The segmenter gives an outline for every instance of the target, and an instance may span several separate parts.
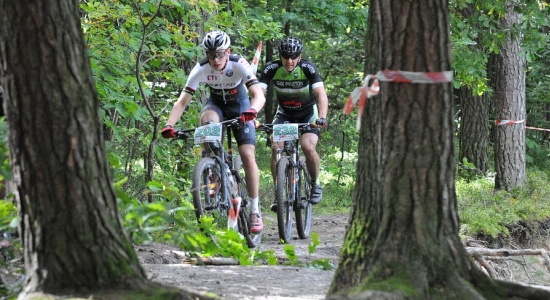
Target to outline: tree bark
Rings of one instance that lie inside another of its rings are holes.
[[[501,23],[503,29],[508,30],[509,34],[504,45],[500,49],[500,53],[496,57],[495,112],[495,120],[504,120],[521,121],[526,119],[525,96],[525,76],[526,60],[524,56],[520,54],[522,37],[520,32],[512,27],[521,23],[521,14],[514,11],[518,0],[508,0],[508,10]],[[495,188],[508,190],[524,186],[526,178],[525,139],[525,123],[500,126],[495,127],[495,169],[496,173]]]
[[[145,282],[146,278],[119,218],[115,194],[111,181],[98,110],[99,104],[78,17],[78,1],[37,1],[31,2],[3,1],[0,16],[1,23],[12,26],[2,26],[0,51],[2,59],[1,77],[6,93],[10,153],[14,178],[17,185],[16,197],[20,218],[20,234],[24,248],[26,279],[24,293],[41,291],[48,292],[103,287],[120,287]]]
[[[459,91],[461,107],[460,114],[461,118],[459,134],[459,160],[461,164],[464,159],[473,164],[478,172],[476,175],[485,175],[489,168],[488,159],[488,106],[485,95],[480,96],[474,95],[472,90],[466,87],[461,87]]]
[[[149,299],[213,299],[207,296],[172,288],[167,288],[148,281],[119,217],[115,193],[111,181],[99,113],[99,102],[79,21],[78,0],[22,1],[0,0],[0,37],[0,84],[4,87],[11,164],[17,188],[15,193],[20,219],[19,231],[24,251],[26,279],[19,299],[50,299],[50,295],[99,295],[93,299],[134,299],[140,295]]]
[[[341,253],[340,262],[328,294],[330,299],[346,298],[351,299],[482,299],[489,296],[499,300],[513,294],[510,284],[498,285],[477,268],[466,251],[458,235],[459,223],[454,182],[454,127],[451,83],[421,84],[381,82],[379,95],[369,99],[362,119],[357,170],[357,184],[354,191],[350,222]],[[380,70],[400,70],[418,72],[439,72],[451,70],[448,2],[443,0],[408,1],[396,0],[371,0],[369,9],[368,70],[371,75]]]

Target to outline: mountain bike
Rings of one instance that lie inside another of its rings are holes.
[[[256,126],[258,130],[263,131],[267,134],[273,136],[273,142],[284,142],[284,147],[277,150],[277,155],[275,193],[275,200],[277,204],[277,217],[279,237],[283,243],[289,243],[292,237],[293,217],[293,212],[296,223],[296,230],[300,239],[304,239],[308,237],[311,226],[312,210],[312,205],[309,201],[311,194],[311,178],[306,166],[305,157],[300,155],[300,135],[304,132],[311,129],[311,123],[287,123],[283,124],[260,124]]]
[[[191,189],[195,214],[200,223],[202,216],[212,216],[218,225],[227,223],[227,228],[240,232],[246,240],[250,248],[257,247],[261,241],[261,233],[255,234],[250,231],[249,218],[250,204],[246,197],[247,193],[244,170],[241,159],[239,155],[233,155],[232,134],[234,130],[242,126],[239,118],[235,118],[216,123],[210,123],[199,127],[177,131],[175,139],[188,140],[193,134],[195,144],[202,144],[206,146],[202,153],[202,157],[193,168],[192,175],[192,185]]]

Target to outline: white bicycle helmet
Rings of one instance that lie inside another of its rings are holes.
[[[229,48],[231,43],[229,36],[224,32],[222,31],[211,31],[206,34],[204,38],[202,43],[204,48],[208,51],[224,50]]]

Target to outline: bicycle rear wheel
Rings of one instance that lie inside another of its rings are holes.
[[[250,231],[249,218],[250,210],[250,203],[247,197],[247,185],[246,185],[244,168],[242,165],[241,157],[237,155],[233,157],[233,168],[237,171],[239,176],[237,178],[239,194],[242,200],[239,215],[238,226],[241,233],[245,238],[247,242],[248,248],[254,248],[259,246],[261,241],[261,233],[255,234]]]
[[[288,157],[281,157],[277,163],[277,169],[276,178],[277,182],[276,187],[275,196],[277,203],[277,217],[279,236],[283,244],[284,243],[289,243],[292,236],[293,215],[294,193],[294,173],[293,166]]]
[[[311,193],[310,194],[311,186],[311,177],[307,169],[305,161],[305,157],[300,157],[298,168],[299,177],[298,182],[297,201],[299,202],[295,205],[295,209],[296,224],[297,232],[300,239],[304,239],[308,237],[310,232],[312,215],[312,205],[309,201]]]
[[[223,205],[224,201],[223,197],[222,180],[220,167],[213,158],[206,158],[201,159],[195,166],[193,170],[192,183],[192,194],[195,213],[198,221],[200,222],[202,216],[212,216],[218,227],[222,228],[227,226],[228,208]]]

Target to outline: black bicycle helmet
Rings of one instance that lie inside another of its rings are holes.
[[[303,49],[303,45],[301,41],[297,38],[293,37],[285,37],[281,42],[278,48],[279,54],[285,56],[297,56],[301,54]]]
[[[204,48],[208,51],[224,50],[229,48],[231,43],[229,37],[225,32],[221,31],[211,31],[206,34],[204,38],[202,43]]]

